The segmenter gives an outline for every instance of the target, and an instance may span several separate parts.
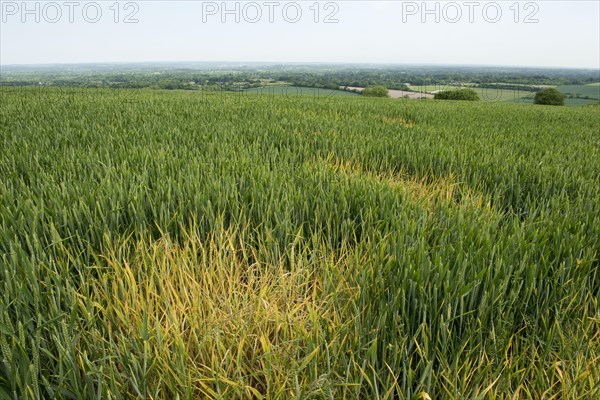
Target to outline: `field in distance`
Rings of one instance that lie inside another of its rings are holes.
[[[351,96],[242,96],[238,93],[92,89],[70,91],[0,88],[0,398],[305,399],[416,399],[597,398],[600,379],[599,257],[600,241],[600,109],[596,107],[547,107],[485,102],[402,101]]]
[[[573,105],[596,104],[600,102],[600,83],[596,84],[580,85],[565,85],[557,87],[557,90],[566,95],[567,97],[565,104],[569,105]]]
[[[518,103],[523,102],[527,103],[527,97],[532,99],[535,92],[524,90],[505,89],[495,88],[482,88],[474,87],[474,84],[461,84],[459,85],[428,85],[410,86],[410,89],[415,91],[434,94],[440,91],[447,90],[452,90],[463,87],[464,88],[471,88],[476,91],[480,99],[480,100],[490,102],[509,102]]]
[[[485,88],[473,87],[475,84],[462,84],[458,85],[434,85],[412,86],[409,88],[415,91],[427,93],[434,93],[444,90],[451,90],[460,87],[471,87],[478,93],[480,100],[491,102],[533,103],[533,99],[535,95],[534,91],[497,88]],[[570,106],[577,106],[591,104],[597,104],[600,100],[600,83],[595,84],[581,85],[562,85],[555,88],[568,97],[565,100],[565,105]],[[543,84],[540,88],[545,87],[552,87]]]
[[[332,89],[307,87],[301,87],[285,85],[274,85],[258,88],[254,88],[243,91],[249,93],[254,93],[266,95],[302,96],[322,97],[337,96],[359,96],[358,93],[348,91]]]

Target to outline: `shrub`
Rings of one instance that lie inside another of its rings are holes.
[[[565,96],[557,90],[553,88],[547,88],[536,93],[534,100],[534,104],[551,105],[561,106],[564,105],[564,100]]]
[[[361,93],[365,96],[374,97],[388,97],[388,90],[386,87],[382,86],[373,86],[363,89],[365,90]]]
[[[475,101],[479,100],[479,97],[475,90],[471,89],[458,89],[452,90],[441,91],[435,94],[434,99],[443,100],[462,100]]]

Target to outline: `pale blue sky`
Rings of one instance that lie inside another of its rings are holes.
[[[49,6],[44,2],[28,1],[27,6],[34,13],[25,15],[21,1],[3,1],[1,5],[0,36],[0,64],[76,63],[99,62],[182,61],[341,62],[368,63],[457,64],[600,68],[600,6],[598,1],[538,1],[532,2],[496,1],[502,14],[496,24],[485,20],[495,20],[498,6],[493,4],[483,8],[489,1],[479,1],[472,14],[473,22],[469,22],[469,2],[438,2],[440,22],[435,23],[436,14],[422,15],[424,2],[388,1],[336,1],[325,10],[326,1],[319,2],[319,22],[315,24],[314,1],[298,1],[302,14],[297,23],[285,21],[283,9],[286,5],[288,19],[294,19],[296,5],[284,0],[273,8],[273,23],[269,22],[269,1],[256,1],[254,5],[244,7],[248,2],[239,2],[240,23],[235,22],[235,15],[228,15],[225,24],[221,19],[222,2],[180,1],[137,1],[136,23],[122,23],[125,16],[136,9],[132,5],[124,11],[127,1],[97,1],[102,14],[96,24],[85,20],[83,10],[86,0],[72,8],[73,23],[69,22],[69,6],[60,0]],[[337,9],[337,23],[323,23],[324,16]],[[88,5],[85,17],[90,21],[96,17],[96,5]],[[256,24],[248,22],[256,17],[257,4],[263,16]],[[525,23],[524,18],[533,12],[538,22]],[[114,22],[114,3],[119,6],[118,24]],[[445,20],[458,18],[458,9],[463,13],[455,24]],[[427,7],[434,10],[436,2],[428,1]],[[520,11],[515,24],[515,2]],[[235,2],[228,2],[228,8],[235,8]]]

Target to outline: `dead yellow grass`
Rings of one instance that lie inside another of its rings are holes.
[[[387,124],[392,125],[399,125],[403,126],[407,128],[413,128],[414,124],[414,122],[403,117],[395,117],[381,116],[381,121]]]
[[[323,162],[336,173],[355,178],[367,178],[401,191],[411,199],[422,204],[429,208],[441,203],[458,207],[465,209],[476,210],[492,215],[497,215],[497,211],[492,207],[491,202],[486,200],[483,194],[477,192],[460,184],[454,175],[433,178],[434,180],[416,177],[402,171],[398,172],[391,172],[387,171],[377,172],[370,170],[357,161],[340,159],[330,156]]]
[[[295,390],[299,387],[317,392],[323,390],[324,377],[314,375],[311,365],[324,355],[330,343],[323,342],[322,347],[308,348],[309,337],[328,331],[332,340],[341,340],[334,335],[343,324],[349,322],[323,293],[321,278],[314,271],[337,267],[333,260],[323,260],[323,268],[309,268],[300,262],[289,271],[282,265],[265,265],[251,260],[258,258],[231,232],[226,231],[204,243],[192,235],[181,245],[171,240],[168,235],[155,242],[145,240],[122,244],[135,249],[126,257],[118,256],[113,250],[105,257],[110,270],[100,277],[102,290],[97,291],[95,301],[107,321],[116,321],[111,328],[115,337],[146,337],[144,344],[155,351],[151,358],[158,359],[154,380],[175,381],[190,387],[195,398],[297,398]],[[331,271],[336,277],[338,294],[346,292],[352,297],[357,291],[349,287],[340,272]],[[176,374],[170,366],[177,365],[181,372],[181,363],[185,364],[186,375]]]

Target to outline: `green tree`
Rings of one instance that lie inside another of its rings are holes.
[[[565,96],[557,90],[553,88],[547,88],[536,93],[534,100],[535,104],[563,106],[564,104],[564,100]]]
[[[441,91],[435,94],[434,99],[441,100],[457,100],[478,101],[479,97],[475,90],[471,89],[457,89],[455,90],[449,90]]]
[[[366,88],[365,88],[362,93],[364,96],[375,97],[388,97],[388,90],[386,87],[382,86],[371,86]]]

